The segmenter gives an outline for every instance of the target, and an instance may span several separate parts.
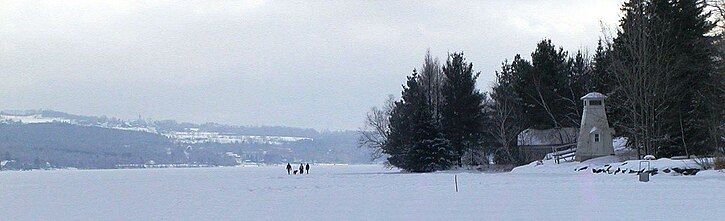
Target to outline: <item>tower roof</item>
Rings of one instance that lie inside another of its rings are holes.
[[[587,100],[600,99],[604,99],[608,97],[600,93],[596,92],[591,92],[580,98],[582,100]]]

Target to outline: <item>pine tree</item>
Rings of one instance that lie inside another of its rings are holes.
[[[476,80],[480,73],[473,73],[473,65],[466,62],[462,53],[455,53],[450,55],[446,63],[443,68],[443,72],[445,79],[442,90],[443,100],[444,104],[441,111],[441,127],[444,135],[451,143],[455,152],[457,164],[462,167],[462,159],[464,154],[468,151],[474,151],[482,148],[480,144],[483,136],[483,123],[485,119],[482,111],[484,95],[475,88]]]
[[[389,121],[390,132],[387,141],[383,147],[383,153],[389,155],[387,162],[391,165],[396,167],[405,169],[409,167],[411,160],[409,154],[413,147],[414,142],[412,138],[414,126],[411,122],[414,117],[415,106],[411,103],[419,93],[419,86],[417,82],[417,73],[415,70],[412,75],[408,77],[407,83],[403,87],[402,96],[402,100],[395,102],[391,114]]]
[[[531,55],[532,59],[530,63],[522,59],[517,55],[512,64],[517,76],[517,81],[515,85],[515,90],[522,96],[524,108],[531,108],[526,114],[527,120],[533,128],[540,129],[559,128],[564,127],[575,126],[571,120],[567,120],[567,116],[568,110],[572,110],[576,108],[572,102],[567,102],[564,98],[571,97],[569,83],[568,77],[571,76],[571,63],[568,59],[568,53],[561,48],[556,48],[549,39],[544,39],[537,44],[537,48]]]
[[[512,66],[507,60],[502,63],[501,71],[496,71],[496,80],[490,94],[491,100],[489,104],[490,113],[489,118],[490,124],[487,130],[493,141],[494,151],[494,161],[498,164],[511,164],[518,165],[523,162],[518,152],[517,141],[518,134],[523,130],[525,124],[520,96],[514,91],[515,75]]]
[[[718,79],[720,74],[715,72],[713,58],[716,52],[714,45],[713,37],[707,36],[715,25],[707,20],[710,14],[704,12],[705,2],[693,0],[670,1],[666,5],[668,10],[663,15],[668,20],[661,23],[674,27],[667,37],[672,39],[673,45],[677,53],[675,54],[678,64],[682,64],[676,74],[674,83],[678,83],[682,89],[680,99],[675,105],[674,111],[677,115],[673,115],[668,119],[677,119],[668,123],[674,124],[669,132],[673,138],[669,150],[662,154],[669,155],[697,155],[708,154],[715,143],[710,135],[714,122],[718,122],[717,118],[723,107],[718,98],[720,87]]]
[[[424,88],[419,75],[414,71],[403,88],[402,97],[401,101],[396,102],[391,114],[390,121],[390,133],[383,152],[389,155],[388,162],[392,165],[410,172],[428,172],[447,169],[452,165],[454,155],[450,145],[437,128],[427,92]]]
[[[413,144],[411,152],[411,159],[412,165],[409,170],[412,172],[429,172],[448,169],[454,164],[455,154],[451,149],[450,143],[435,127],[432,114],[427,111],[422,111],[421,116],[416,123],[417,125],[413,138],[416,142]]]
[[[613,71],[617,84],[611,99],[622,106],[615,109],[618,123],[633,143],[646,154],[653,154],[663,157],[678,155],[707,154],[718,141],[718,125],[722,120],[722,74],[716,71],[716,49],[713,38],[707,35],[714,26],[707,20],[710,15],[704,11],[705,1],[691,0],[633,0],[624,4],[625,17],[621,21],[618,37],[614,40],[609,68]]]
[[[587,93],[592,91],[587,90],[586,86],[588,85],[593,72],[589,56],[580,50],[579,49],[573,58],[569,58],[570,71],[566,73],[565,90],[559,93],[564,105],[564,110],[562,122],[562,126],[571,127],[579,127],[581,121],[583,109],[583,104],[580,99],[583,96]]]
[[[608,54],[611,49],[607,46],[603,45],[601,38],[597,43],[597,47],[591,63],[591,71],[587,77],[585,83],[584,87],[584,91],[589,92],[596,91],[605,94],[610,94],[612,88],[615,83],[611,75],[607,70],[609,62],[608,61]]]

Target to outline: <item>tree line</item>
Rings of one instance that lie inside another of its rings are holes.
[[[540,129],[579,127],[583,106],[580,98],[587,93],[596,91],[608,96],[606,104],[610,123],[618,136],[627,138],[627,145],[636,151],[638,157],[651,154],[661,157],[722,154],[725,150],[723,143],[725,135],[725,79],[723,69],[724,50],[722,21],[724,13],[723,1],[711,2],[699,0],[629,0],[620,7],[623,15],[614,35],[605,29],[592,56],[586,50],[578,50],[572,54],[547,39],[539,41],[529,60],[517,54],[510,60],[504,60],[488,93],[476,89],[476,80],[480,73],[473,71],[473,64],[466,62],[462,52],[449,54],[444,65],[427,53],[422,67],[413,71],[405,83],[399,100],[390,97],[383,107],[374,107],[368,114],[365,127],[361,128],[359,144],[374,149],[374,158],[385,157],[388,164],[413,172],[424,172],[448,169],[455,166],[479,165],[492,163],[520,165],[525,162],[517,145],[517,135],[527,128]]]

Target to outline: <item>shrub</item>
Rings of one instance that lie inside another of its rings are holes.
[[[713,168],[714,167],[713,158],[693,156],[693,160],[696,164],[700,166],[702,170],[708,170]]]
[[[725,169],[725,157],[716,157],[714,160],[714,169],[718,170],[722,170]]]

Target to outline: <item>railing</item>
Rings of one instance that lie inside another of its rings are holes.
[[[554,159],[555,163],[559,164],[561,159],[565,160],[565,161],[569,158],[574,158],[576,153],[576,143],[568,143],[570,144],[565,144],[557,146],[552,147],[552,151],[549,155]]]

